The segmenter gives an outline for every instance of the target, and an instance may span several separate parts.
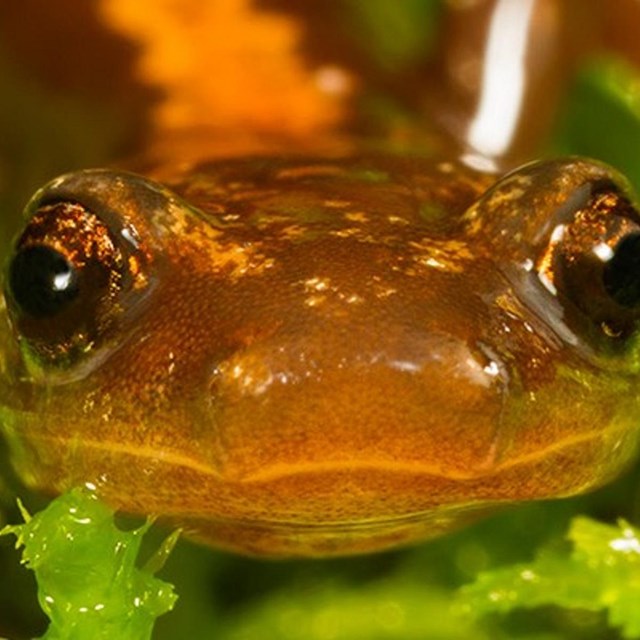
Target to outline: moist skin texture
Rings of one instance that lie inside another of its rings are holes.
[[[230,122],[155,132],[149,151],[127,166],[137,173],[105,169],[82,171],[53,180],[33,197],[6,272],[0,320],[0,389],[1,425],[17,473],[31,487],[52,493],[90,482],[111,505],[133,513],[156,514],[206,543],[250,554],[323,556],[379,550],[439,535],[503,504],[582,493],[611,479],[635,456],[638,444],[638,317],[640,313],[640,269],[632,256],[640,224],[625,178],[598,162],[576,158],[533,163],[504,174],[526,145],[517,135],[503,157],[483,157],[460,136],[443,136],[389,114],[376,143],[349,135],[303,135],[270,116],[268,140],[243,125],[240,138]],[[248,97],[242,109],[262,116],[260,96]],[[551,62],[530,55],[538,80]],[[550,22],[536,20],[545,27],[536,44],[549,44]],[[477,51],[462,47],[477,63],[485,42],[479,37]],[[224,113],[211,106],[197,110],[202,115]],[[450,104],[434,89],[430,102]],[[454,125],[462,131],[468,118],[458,115]],[[535,82],[527,97],[540,102]],[[150,45],[142,59],[157,60]]]
[[[634,454],[637,446],[636,341],[622,307],[610,304],[594,273],[593,246],[611,246],[640,227],[621,178],[603,164],[573,159],[528,165],[499,180],[452,163],[390,155],[339,158],[255,158],[202,163],[159,183],[132,174],[108,170],[84,171],[59,178],[39,192],[28,207],[29,221],[15,248],[17,254],[34,245],[52,247],[77,265],[80,280],[76,297],[48,318],[30,317],[7,290],[1,385],[4,425],[16,468],[29,485],[55,492],[90,481],[110,503],[132,512],[158,513],[209,543],[260,555],[323,555],[363,552],[437,535],[498,504],[574,494],[608,481]],[[97,279],[95,264],[104,265],[106,276]],[[586,255],[588,267],[574,267]]]

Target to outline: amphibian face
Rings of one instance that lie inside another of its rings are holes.
[[[98,4],[105,27],[139,54],[139,79],[156,97],[133,168],[138,174],[104,169],[71,173],[51,182],[33,197],[6,268],[0,320],[0,424],[16,470],[29,486],[51,492],[90,482],[111,505],[136,513],[154,513],[210,544],[264,555],[326,555],[370,551],[438,535],[489,509],[525,500],[571,495],[598,486],[622,470],[638,449],[638,345],[640,309],[640,220],[623,177],[600,163],[571,158],[514,167],[529,158],[582,48],[572,45],[574,12],[555,0],[450,3],[439,54],[428,65],[417,48],[378,68],[328,17],[341,15],[332,3],[190,3],[120,2]],[[391,43],[394,28],[381,12],[376,34]]]
[[[1,392],[4,426],[18,471],[34,487],[57,491],[92,481],[109,501],[129,511],[160,514],[208,542],[254,553],[324,555],[377,549],[442,533],[484,508],[510,502],[575,494],[608,480],[634,455],[637,443],[637,320],[640,313],[640,220],[621,177],[604,165],[576,159],[528,165],[500,179],[447,162],[383,155],[340,159],[264,158],[203,163],[157,181],[108,170],[78,172],[56,180],[35,195],[6,273]]]

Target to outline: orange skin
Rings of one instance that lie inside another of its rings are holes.
[[[623,339],[594,334],[592,321],[561,290],[554,296],[541,280],[551,245],[550,234],[572,195],[602,188],[615,200],[604,221],[612,229],[629,206],[618,176],[604,166],[577,159],[532,165],[490,187],[494,179],[451,164],[388,155],[341,160],[265,159],[214,162],[168,181],[171,192],[133,175],[103,170],[75,173],[56,181],[35,196],[31,212],[51,201],[77,201],[103,219],[120,254],[121,282],[105,289],[108,305],[88,305],[91,286],[55,322],[27,318],[8,300],[15,335],[5,338],[3,377],[5,427],[17,467],[29,485],[59,491],[89,480],[112,503],[129,511],[162,514],[197,538],[243,552],[277,555],[321,555],[362,552],[436,535],[469,518],[469,513],[502,503],[580,493],[607,480],[633,456],[637,442],[637,366],[631,357],[610,352]],[[61,228],[47,210],[33,217],[18,245],[59,242]],[[599,220],[585,224],[585,248],[604,235]],[[569,213],[597,211],[597,197],[583,196]],[[68,253],[85,247],[89,241],[82,240],[65,240]],[[77,336],[78,315],[86,323],[87,345]],[[82,225],[72,214],[74,232]]]
[[[595,246],[614,251],[620,239],[640,228],[624,178],[592,160],[568,159],[528,165],[505,177],[468,168],[447,156],[406,156],[391,151],[359,152],[356,147],[317,156],[286,155],[142,164],[145,177],[113,170],[80,171],[55,180],[33,196],[14,254],[42,246],[64,257],[80,274],[79,292],[59,313],[42,318],[26,313],[10,283],[6,283],[0,343],[0,397],[4,430],[16,470],[29,486],[52,492],[91,482],[108,502],[131,513],[155,513],[207,543],[250,554],[322,556],[373,551],[435,536],[501,504],[576,494],[608,481],[632,459],[638,448],[637,348],[631,330],[634,313],[610,300],[599,275],[605,266],[593,258]]]

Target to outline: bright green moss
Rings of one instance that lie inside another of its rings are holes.
[[[616,526],[605,525],[585,517],[577,517],[573,522],[568,536],[573,545],[571,553],[546,550],[540,551],[534,562],[496,569],[482,573],[474,583],[462,589],[460,596],[461,605],[468,613],[507,612],[519,608],[530,608],[548,605],[591,611],[607,610],[610,625],[621,628],[623,638],[640,638],[640,531],[622,521]]]
[[[112,511],[97,499],[94,493],[87,489],[77,489],[59,497],[43,511],[32,517],[23,509],[24,524],[4,527],[0,535],[12,534],[17,536],[17,545],[23,548],[23,563],[35,572],[38,583],[38,598],[51,623],[44,637],[48,640],[84,640],[93,639],[144,640],[150,637],[156,618],[172,609],[177,598],[171,586],[154,577],[149,565],[160,566],[175,542],[177,535],[170,536],[145,569],[136,568],[136,561],[143,536],[150,526],[149,522],[132,531],[122,531],[115,526]]]

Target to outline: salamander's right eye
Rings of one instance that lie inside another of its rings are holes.
[[[128,264],[121,240],[97,214],[78,202],[67,200],[38,205],[17,242],[9,265],[4,287],[12,320],[20,337],[39,360],[54,364],[64,364],[91,350],[98,344],[119,312],[118,300],[127,279]]]

